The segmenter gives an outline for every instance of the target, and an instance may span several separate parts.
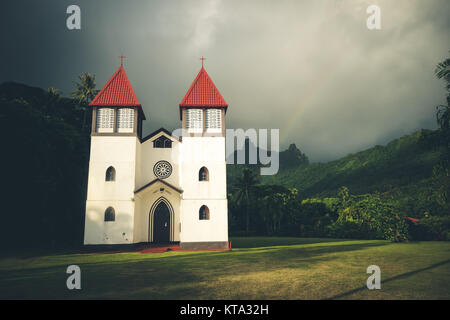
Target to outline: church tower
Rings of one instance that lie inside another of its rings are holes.
[[[202,67],[179,106],[180,115],[183,131],[182,138],[180,163],[181,169],[180,184],[184,191],[181,203],[181,221],[182,229],[180,235],[180,244],[182,248],[228,248],[228,217],[226,183],[225,136],[225,116],[228,106],[204,68],[202,59]]]
[[[127,77],[122,62],[120,66],[91,103],[92,111],[92,118],[91,141],[85,226],[85,244],[110,244],[133,243],[134,209],[134,194],[137,176],[137,150],[142,131],[142,122],[145,118],[142,108]]]

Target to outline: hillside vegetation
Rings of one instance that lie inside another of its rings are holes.
[[[383,146],[378,145],[363,151],[348,155],[340,159],[324,163],[309,163],[306,156],[292,144],[287,151],[280,152],[280,171],[274,176],[259,176],[259,166],[228,165],[228,187],[231,215],[230,226],[233,234],[262,235],[272,234],[296,236],[327,236],[349,238],[404,240],[411,239],[449,239],[448,202],[439,200],[441,195],[447,195],[448,174],[438,172],[439,165],[446,153],[445,147],[439,144],[439,131],[420,130],[415,133],[398,138]],[[420,219],[420,223],[412,223],[409,217]]]
[[[306,196],[335,196],[340,186],[346,186],[355,194],[390,191],[414,184],[430,177],[434,166],[439,160],[440,150],[431,150],[421,144],[421,138],[431,131],[427,130],[421,130],[412,134],[393,140],[385,146],[376,146],[354,154],[350,154],[338,160],[322,163],[315,163],[298,167],[293,169],[284,169],[283,165],[277,175],[263,177],[263,183],[279,184],[289,187],[296,187],[300,193]]]
[[[437,209],[429,206],[433,191],[431,187],[433,167],[438,163],[442,152],[441,149],[431,148],[425,143],[425,139],[433,133],[429,130],[420,130],[412,134],[401,137],[390,142],[385,146],[376,146],[354,154],[350,154],[340,159],[324,163],[314,163],[293,168],[283,168],[283,162],[278,174],[273,176],[263,176],[261,181],[265,184],[276,184],[291,188],[295,187],[302,198],[315,197],[336,197],[340,188],[345,185],[352,194],[358,195],[379,192],[386,196],[405,203],[410,206],[409,216],[421,217],[425,211]]]

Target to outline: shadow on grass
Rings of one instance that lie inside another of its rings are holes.
[[[68,264],[77,264],[82,268],[84,288],[82,293],[77,293],[76,298],[121,297],[126,298],[135,297],[141,294],[153,299],[181,299],[187,296],[195,297],[202,294],[200,285],[196,287],[198,283],[211,281],[222,277],[244,275],[256,272],[272,272],[282,268],[303,269],[313,268],[315,264],[329,261],[339,258],[329,254],[381,246],[389,243],[383,242],[349,243],[322,245],[266,247],[242,249],[232,251],[196,252],[189,253],[183,252],[176,252],[157,255],[142,255],[142,260],[136,257],[121,259],[120,255],[110,255],[107,260],[95,261],[77,262],[75,256],[72,261],[66,260],[56,261],[58,265],[3,271],[0,278],[0,285],[6,289],[0,296],[6,298],[25,298],[38,296],[40,298],[70,298],[75,296],[65,288],[66,268]],[[40,286],[46,286],[49,290],[41,291]]]
[[[346,239],[324,238],[310,238],[288,237],[231,237],[230,239],[232,243],[232,248],[253,248],[262,247],[277,246],[300,245],[322,243],[340,242],[349,241],[355,241],[355,239]]]
[[[450,263],[450,259],[443,261],[429,266],[424,268],[419,269],[409,272],[392,277],[381,281],[382,284],[396,280],[406,278],[412,275],[432,269],[446,264]],[[323,299],[326,300],[331,300],[338,299],[351,295],[360,291],[367,290],[367,286],[362,286],[362,287],[351,290],[344,293],[333,296],[329,298]]]
[[[77,261],[77,258],[83,258],[83,256],[66,256],[72,260],[54,261],[58,264],[46,267],[35,267],[12,270],[2,270],[3,274],[19,272],[35,272],[49,270],[60,267],[64,268],[70,264],[77,264],[84,267],[97,266],[106,266],[110,267],[114,266],[129,265],[135,263],[142,263],[157,266],[173,266],[177,268],[181,267],[185,264],[189,264],[193,265],[207,263],[211,263],[219,267],[227,263],[240,262],[250,262],[256,260],[264,260],[268,261],[273,260],[279,263],[292,258],[309,258],[330,253],[335,253],[360,250],[367,248],[383,246],[390,243],[384,242],[379,242],[353,243],[344,243],[303,247],[303,246],[296,247],[292,245],[269,247],[247,248],[239,249],[232,251],[207,251],[187,252],[185,251],[143,255],[143,259],[139,259],[137,255],[127,259],[122,259],[121,255],[130,253],[122,253],[112,254],[107,258],[104,257],[105,253],[99,254],[100,261]],[[273,267],[277,267],[276,263]]]
[[[80,246],[68,248],[42,249],[44,248],[28,249],[20,249],[0,250],[0,259],[12,258],[21,259],[29,259],[43,256],[52,257],[64,255],[83,254],[105,254],[128,253],[137,253],[149,247],[150,243],[138,243],[134,244],[114,245],[96,245]],[[359,241],[354,239],[317,238],[282,237],[230,237],[234,249],[267,247],[276,246],[303,245],[308,244],[336,242],[353,241]]]

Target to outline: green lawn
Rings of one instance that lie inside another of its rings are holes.
[[[161,254],[123,253],[109,254],[66,254],[8,257],[0,257],[0,299],[99,299],[290,299],[450,299],[450,242],[429,242],[391,243],[386,241],[288,238],[233,238],[233,251],[168,252]],[[66,287],[66,267],[72,264],[81,266],[82,289],[69,291]],[[373,263],[381,268],[381,290],[367,290],[366,285],[366,268]]]

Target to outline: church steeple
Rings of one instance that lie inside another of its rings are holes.
[[[180,118],[182,121],[182,128],[187,130],[188,135],[194,134],[219,135],[225,136],[225,115],[228,105],[206,71],[203,65],[205,58],[201,57],[202,67],[179,105],[180,113]]]
[[[119,67],[113,75],[101,90],[90,104],[90,106],[126,106],[141,107],[141,105],[137,98],[123,67],[123,61],[121,61],[121,65]]]
[[[137,98],[123,67],[123,60],[124,56],[120,56],[121,60],[121,64],[112,76],[89,105],[93,107],[92,135],[101,134],[128,134],[133,133],[140,137],[142,128],[142,120],[146,119],[140,103]]]
[[[180,108],[201,107],[227,108],[228,105],[211,79],[206,71],[203,66],[203,60],[202,62],[202,67],[190,87],[180,104]]]

